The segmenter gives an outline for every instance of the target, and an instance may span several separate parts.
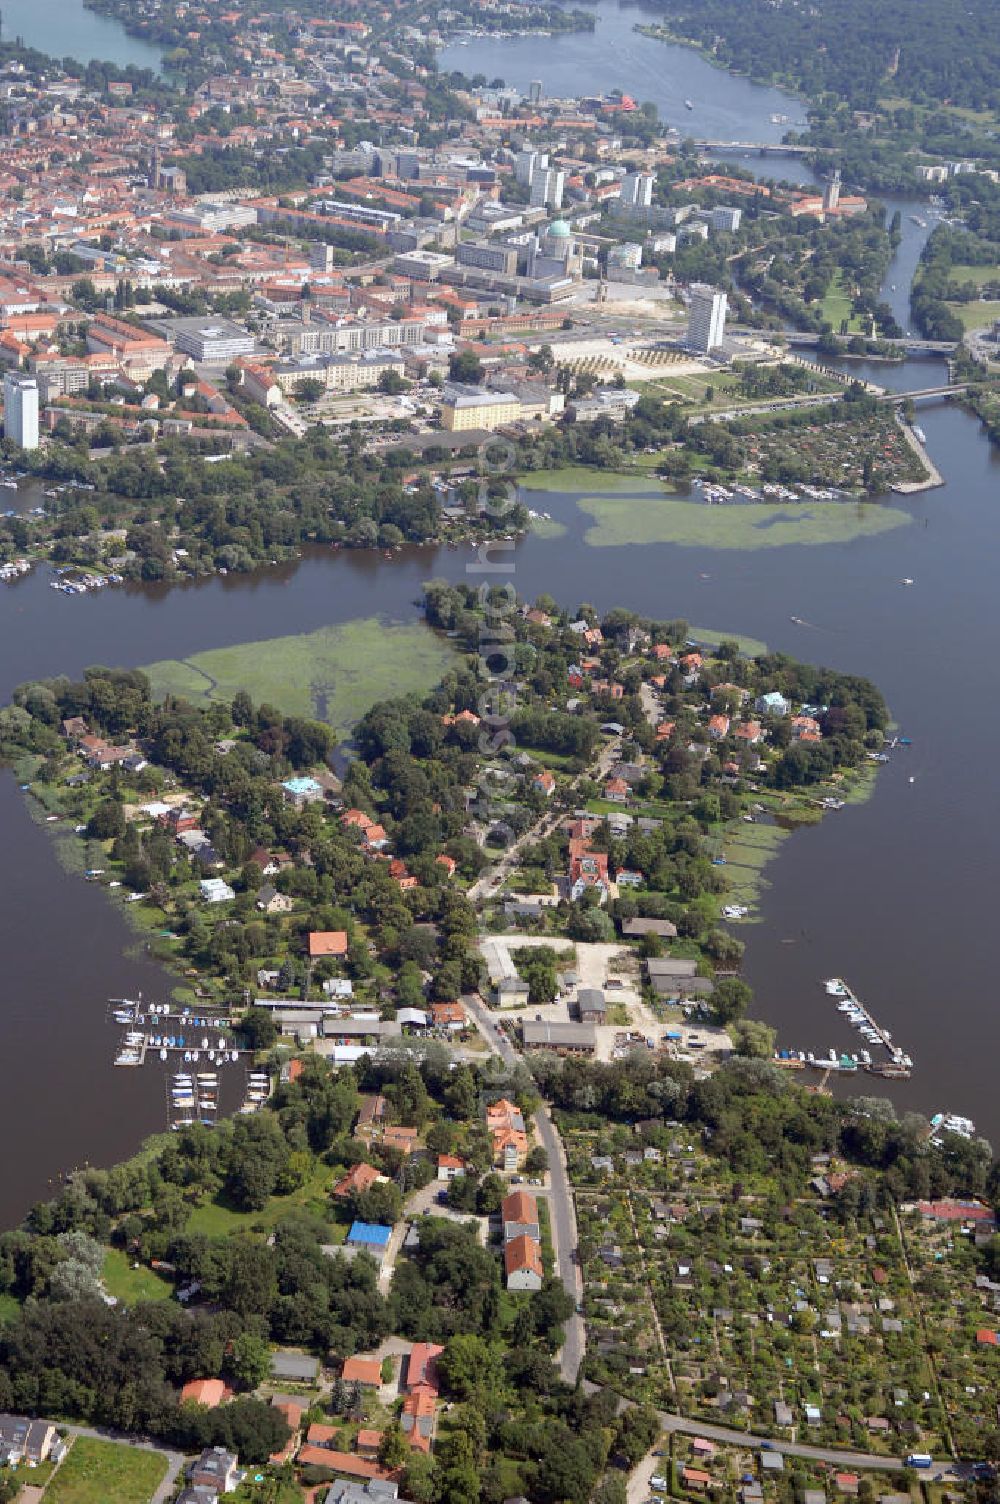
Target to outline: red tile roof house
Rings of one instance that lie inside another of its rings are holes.
[[[401,1426],[411,1446],[425,1453],[429,1453],[435,1425],[437,1402],[436,1392],[425,1385],[420,1385],[408,1393],[404,1400],[400,1420]]]
[[[451,1155],[439,1155],[437,1162],[437,1181],[442,1182],[449,1182],[458,1176],[466,1174],[466,1167],[463,1159]]]
[[[365,1356],[354,1356],[344,1361],[341,1377],[346,1384],[356,1383],[366,1388],[380,1388],[382,1383],[381,1372],[381,1362],[377,1357]]]
[[[939,1221],[956,1221],[966,1223],[985,1223],[991,1225],[995,1222],[994,1213],[990,1207],[978,1201],[969,1201],[947,1198],[934,1201],[921,1201],[917,1203],[917,1208],[924,1219]]]
[[[352,1167],[333,1188],[332,1194],[339,1198],[345,1198],[356,1192],[365,1192],[377,1183],[384,1182],[387,1178],[372,1165],[363,1162]]]
[[[611,778],[604,784],[604,799],[614,802],[625,802],[629,795],[629,784],[622,778]]]
[[[431,1018],[435,1027],[456,1031],[464,1029],[467,1024],[467,1018],[463,1005],[457,1001],[432,1003],[430,1007]]]
[[[307,1444],[300,1449],[296,1460],[299,1464],[317,1466],[345,1476],[367,1479],[389,1477],[388,1473],[375,1461],[352,1454],[328,1448],[322,1445]]]
[[[517,1237],[524,1236],[536,1241],[540,1238],[539,1216],[536,1198],[529,1193],[522,1190],[515,1190],[503,1200],[501,1207],[504,1244]]]
[[[722,740],[728,735],[730,727],[730,720],[728,716],[720,714],[715,714],[710,717],[708,724],[709,737],[715,740]]]
[[[531,779],[531,787],[548,798],[555,792],[556,783],[554,776],[547,770],[543,769]]]
[[[406,1388],[411,1391],[421,1386],[432,1391],[436,1396],[438,1392],[437,1359],[444,1349],[441,1345],[430,1343],[414,1343],[408,1356],[406,1372]]]
[[[206,1408],[215,1408],[233,1396],[232,1392],[220,1378],[207,1378],[188,1381],[182,1388],[180,1398],[182,1403],[193,1403]]]
[[[523,1234],[513,1238],[506,1245],[504,1251],[504,1260],[507,1288],[511,1290],[521,1290],[536,1291],[541,1288],[543,1277],[543,1269],[540,1244],[533,1239]]]
[[[283,1415],[289,1427],[291,1433],[285,1446],[269,1457],[269,1463],[279,1465],[290,1460],[294,1455],[300,1440],[299,1433],[305,1406],[291,1399],[282,1400],[272,1396],[271,1406]]]
[[[347,954],[348,942],[347,932],[342,931],[333,931],[329,932],[310,932],[308,938],[308,952],[310,959],[317,959],[331,957],[340,957]]]

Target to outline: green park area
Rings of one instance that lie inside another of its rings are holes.
[[[978,299],[970,302],[949,302],[947,306],[961,322],[965,331],[988,327],[1000,318],[1000,301],[987,301]]]
[[[953,264],[949,272],[949,280],[959,284],[971,284],[977,287],[981,287],[991,282],[1000,282],[1000,265],[994,264],[977,265],[971,264]]]
[[[631,544],[673,543],[684,546],[747,551],[793,545],[843,544],[861,537],[876,536],[910,521],[906,512],[879,504],[810,501],[785,505],[750,503],[731,506],[708,506],[670,496],[649,497],[631,506],[612,498],[590,495],[580,498],[578,506],[595,521],[585,534],[585,541],[593,547],[618,547]]]
[[[109,1504],[148,1504],[166,1472],[167,1462],[164,1454],[80,1436],[74,1442],[68,1455],[55,1474],[45,1493],[46,1504]]]
[[[245,689],[256,703],[270,703],[286,714],[320,718],[340,731],[351,726],[376,702],[403,693],[424,694],[438,682],[452,661],[451,650],[422,623],[389,623],[376,616],[304,633],[208,650],[184,659],[161,660],[146,667],[156,699],[173,693],[196,704],[231,700],[237,691]]]
[[[835,333],[840,333],[842,324],[846,320],[849,333],[862,331],[862,323],[856,316],[852,316],[853,296],[844,286],[841,272],[837,270],[821,302],[821,312],[823,320],[831,325]]]
[[[222,1193],[199,1204],[192,1213],[188,1226],[191,1232],[212,1238],[227,1237],[239,1232],[271,1229],[296,1209],[326,1221],[330,1211],[329,1191],[333,1178],[328,1167],[316,1163],[297,1189],[280,1196],[272,1196],[262,1210],[248,1211],[236,1207]],[[347,1228],[341,1225],[330,1225],[327,1229],[327,1242],[331,1244],[343,1241]]]
[[[109,1249],[105,1256],[101,1275],[102,1283],[107,1294],[127,1306],[147,1301],[166,1299],[172,1295],[174,1286],[150,1268],[140,1264],[135,1268],[125,1253],[117,1249]]]

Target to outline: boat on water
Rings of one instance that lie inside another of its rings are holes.
[[[835,977],[826,980],[823,984],[828,995],[847,999],[850,995],[850,991],[843,979]]]
[[[919,426],[915,424],[911,426],[911,431],[920,444],[926,444],[927,441],[925,431]]]
[[[685,108],[690,111],[693,111],[694,107],[693,102],[689,99],[685,99],[684,104]]]
[[[938,1112],[931,1119],[932,1139],[936,1139],[942,1134],[948,1132],[967,1139],[974,1138],[976,1131],[975,1124],[971,1119],[955,1114]]]
[[[168,1058],[168,1051],[166,1047],[161,1047],[159,1053],[159,1057],[161,1061],[166,1062]]]

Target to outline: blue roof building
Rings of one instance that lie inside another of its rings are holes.
[[[368,1249],[379,1256],[386,1251],[391,1237],[392,1229],[389,1225],[371,1224],[357,1221],[352,1224],[346,1240],[349,1245]]]

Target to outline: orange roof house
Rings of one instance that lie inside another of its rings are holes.
[[[396,1125],[385,1128],[382,1137],[383,1144],[398,1149],[406,1155],[411,1154],[417,1145],[418,1133],[416,1128]]]
[[[341,823],[365,831],[375,823],[372,818],[359,809],[353,808],[344,813],[341,817]]]
[[[297,1461],[304,1466],[310,1465],[320,1467],[347,1476],[367,1479],[388,1477],[387,1473],[377,1462],[353,1454],[315,1445],[306,1445],[299,1450]]]
[[[405,1396],[400,1421],[403,1430],[411,1446],[426,1453],[430,1453],[437,1403],[436,1392],[424,1385],[420,1385]]]
[[[338,957],[346,955],[348,946],[347,931],[338,931],[320,932],[314,931],[309,933],[308,942],[308,952],[311,959],[331,957]]]
[[[381,1362],[377,1357],[355,1356],[345,1360],[342,1371],[342,1377],[345,1383],[357,1383],[364,1387],[377,1388],[381,1387]]]
[[[464,1007],[459,1001],[432,1003],[430,1009],[432,1020],[435,1027],[464,1027],[467,1021]]]
[[[231,1396],[232,1392],[220,1378],[208,1378],[191,1380],[182,1387],[180,1399],[182,1403],[194,1403],[206,1408],[216,1408]]]
[[[374,1166],[363,1162],[352,1167],[333,1188],[333,1195],[341,1199],[357,1192],[363,1193],[377,1183],[386,1179]]]
[[[526,1234],[521,1234],[510,1240],[504,1247],[504,1264],[508,1288],[521,1289],[537,1289],[541,1287],[543,1276],[543,1269],[540,1244],[533,1238]]]
[[[409,1391],[422,1386],[436,1394],[438,1389],[436,1360],[444,1350],[441,1345],[432,1343],[414,1343],[408,1356],[406,1372],[406,1386]]]

